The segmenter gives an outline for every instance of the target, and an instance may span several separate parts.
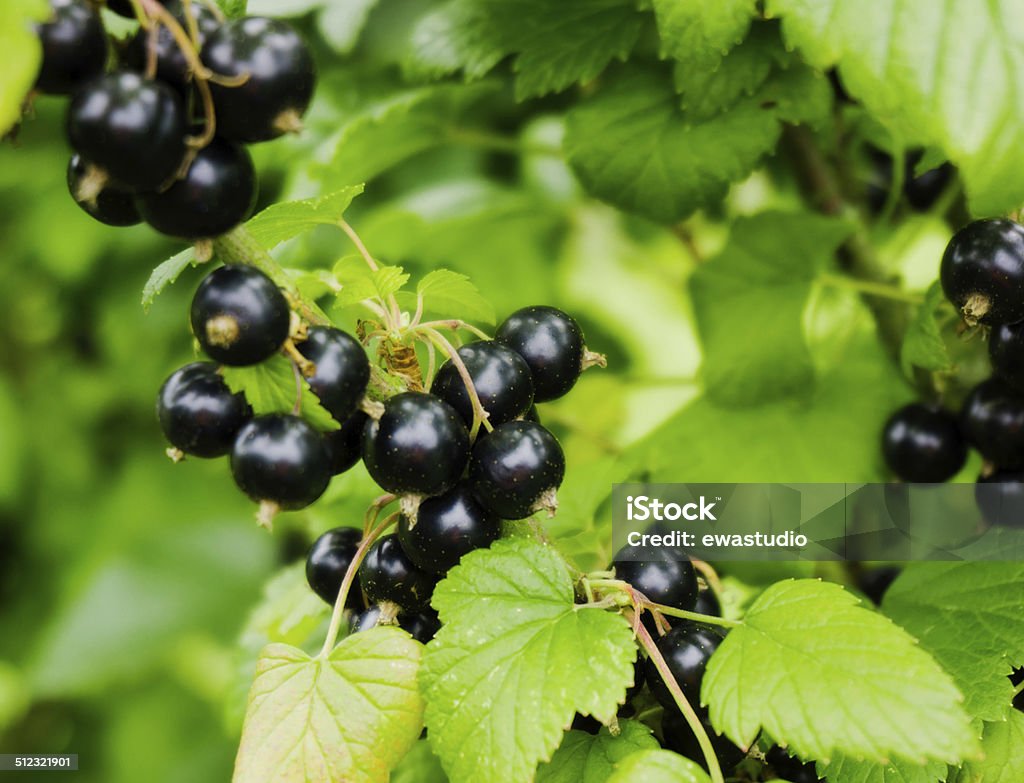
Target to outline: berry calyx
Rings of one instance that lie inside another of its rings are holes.
[[[943,255],[940,272],[941,283],[946,296],[962,314],[969,326],[978,323],[996,325],[1024,321],[1024,227],[1011,220],[1000,218],[974,221],[958,231],[951,239]]]
[[[121,227],[135,225],[142,221],[133,196],[127,191],[119,190],[113,185],[104,185],[102,181],[105,177],[102,173],[96,172],[77,154],[70,159],[67,172],[67,183],[69,191],[80,208],[96,220],[107,225]],[[99,191],[93,194],[91,178],[99,176]]]
[[[1024,468],[1024,395],[1018,393],[998,379],[991,379],[983,382],[974,388],[964,403],[961,416],[961,426],[967,441],[979,451],[983,457],[998,468],[1009,469]]]
[[[690,560],[685,555],[660,548],[646,548],[625,546],[616,554],[612,564],[617,578],[627,582],[652,602],[686,611],[695,611],[699,588],[696,570]]]
[[[50,0],[51,17],[35,27],[42,49],[42,62],[34,87],[41,92],[52,94],[70,94],[85,82],[103,72],[107,57],[107,38],[100,16],[85,0]]]
[[[231,452],[231,470],[238,487],[255,501],[285,510],[294,510],[306,507],[322,495],[330,480],[330,461],[321,436],[313,427],[299,417],[285,414],[271,414],[254,418],[239,431]]]
[[[361,344],[352,336],[335,328],[316,326],[308,330],[307,339],[297,345],[300,353],[314,365],[312,374],[306,378],[311,388],[327,411],[339,422],[343,422],[355,412],[365,393],[370,374],[369,360]]]
[[[530,369],[521,356],[506,346],[494,341],[479,341],[460,347],[457,352],[469,374],[482,406],[487,413],[490,424],[494,426],[523,417],[533,405],[533,386]],[[460,415],[468,427],[472,427],[474,418],[472,403],[465,383],[456,366],[449,360],[438,370],[431,387],[431,392],[452,406]]]
[[[215,364],[208,362],[196,362],[182,367],[167,378],[160,390],[157,402],[157,415],[164,435],[173,447],[186,454],[206,458],[218,457],[229,453],[239,430],[252,417],[252,412],[243,395],[232,392],[218,372]]]
[[[489,546],[500,534],[500,520],[477,503],[467,484],[461,483],[446,494],[424,500],[418,508],[417,521],[413,525],[406,515],[399,519],[397,535],[404,551],[418,568],[442,575],[459,562],[462,556],[473,550]]]
[[[558,309],[547,306],[534,306],[521,309],[512,314],[498,327],[494,340],[512,349],[524,359],[530,370],[536,402],[550,401],[563,396],[575,385],[584,368],[585,347],[583,333],[575,319]]]
[[[363,435],[363,459],[372,478],[384,489],[392,493],[428,496],[441,494],[454,487],[464,471],[469,455],[469,434],[461,419],[451,406],[432,395],[419,392],[405,392],[386,400],[381,418],[368,422]]]
[[[215,138],[211,143],[197,152],[186,173],[165,190],[142,194],[137,201],[143,220],[160,233],[178,238],[195,239],[213,238],[227,232],[248,218],[254,206],[257,194],[256,175],[251,157],[245,148],[221,138]]]
[[[1024,321],[1012,324],[1004,324],[993,328],[990,333],[988,343],[989,355],[994,373],[1014,388],[1024,391]]]
[[[363,431],[369,418],[363,411],[356,411],[343,422],[340,429],[324,433],[324,441],[330,457],[332,474],[336,475],[346,472],[361,460]]]
[[[156,66],[156,78],[183,91],[192,79],[191,67],[173,34],[165,25],[160,25],[154,39],[148,30],[141,28],[128,43],[123,54],[123,60],[135,70],[142,71],[147,67],[152,45]],[[197,41],[200,49],[206,39],[220,27],[220,22],[212,10],[202,2],[190,2],[190,9],[198,36]],[[185,8],[182,2],[176,0],[164,4],[166,9],[185,31],[189,31]]]
[[[706,667],[708,662],[723,640],[723,633],[716,627],[688,622],[680,622],[657,641],[657,647],[687,700],[698,710],[700,703],[700,689]],[[666,710],[677,710],[674,699],[652,660],[648,659],[646,666],[646,678],[651,692]]]
[[[268,358],[279,350],[289,335],[290,323],[290,311],[285,297],[269,277],[253,267],[241,265],[227,265],[217,269],[203,280],[193,298],[190,315],[192,331],[205,353],[217,361],[227,365],[242,366],[258,363]]]
[[[895,412],[884,425],[882,437],[882,450],[887,466],[902,481],[924,483],[940,483],[949,480],[963,467],[967,456],[967,446],[954,414],[937,407],[915,403],[909,404]]]
[[[307,582],[312,590],[329,605],[333,605],[337,599],[343,579],[357,552],[361,539],[361,533],[358,529],[349,527],[340,527],[329,530],[317,538],[307,554],[305,571]],[[357,575],[346,597],[345,607],[353,609],[363,609],[363,603]]]
[[[201,59],[208,68],[218,75],[232,77],[246,77],[242,84],[230,86],[210,83],[215,106],[218,132],[224,136],[238,141],[250,143],[269,140],[301,127],[301,119],[311,101],[315,84],[315,67],[310,51],[299,34],[286,22],[262,17],[247,17],[226,23],[208,37],[201,51]]]
[[[423,644],[427,644],[434,636],[441,626],[437,613],[428,608],[418,612],[400,612],[394,619],[398,626],[409,633],[416,640]],[[379,605],[375,605],[353,616],[350,622],[350,633],[356,633],[368,630],[379,625],[386,625],[391,623],[384,622],[386,614]]]
[[[475,496],[483,507],[502,519],[521,519],[541,510],[547,510],[551,515],[557,507],[556,492],[565,475],[565,457],[560,445],[555,437],[540,425],[527,421],[513,421],[501,425],[479,439],[473,449],[469,467],[469,480]]]
[[[416,612],[427,608],[437,577],[419,568],[411,561],[402,548],[397,535],[389,534],[379,539],[372,545],[359,569],[360,583],[370,603],[392,602],[406,612]]]
[[[984,520],[987,524],[1002,527],[1024,529],[1024,470],[998,470],[979,477],[975,487],[975,500]]]

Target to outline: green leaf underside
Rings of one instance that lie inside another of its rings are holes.
[[[386,783],[391,770],[414,745],[421,731],[423,704],[415,681],[423,647],[398,628],[379,627],[344,638],[326,659],[312,658],[299,649],[280,644],[268,645],[258,663],[232,783],[306,783],[310,781],[347,781],[351,783]]]
[[[276,355],[259,364],[241,367],[223,366],[222,371],[223,378],[232,391],[243,393],[256,415],[274,413],[291,413],[295,407],[297,387],[296,374],[292,362],[283,356]],[[340,424],[336,422],[322,405],[306,380],[302,377],[300,413],[302,417],[321,431],[332,431],[340,428]]]
[[[279,244],[319,225],[336,225],[342,218],[345,212],[355,198],[363,192],[363,184],[355,184],[325,195],[297,201],[278,203],[268,207],[255,216],[245,225],[257,242],[267,249],[271,249]]]
[[[620,615],[574,606],[573,585],[563,559],[552,549],[529,540],[507,539],[466,556],[435,589],[432,602],[443,622],[442,629],[426,649],[420,684],[427,703],[426,721],[430,741],[453,783],[487,780],[532,781],[538,762],[550,759],[576,712],[592,715],[603,723],[612,720],[632,681],[636,648],[629,625]]]
[[[573,730],[566,733],[561,744],[549,762],[540,766],[537,771],[536,783],[605,783],[613,773],[616,765],[628,756],[639,751],[657,749],[659,745],[648,727],[638,721],[624,720],[619,723],[620,733],[614,737],[605,726],[595,735],[583,731]]]
[[[921,563],[908,566],[887,593],[883,605],[884,612],[917,639],[953,677],[966,697],[966,707],[973,716],[986,720],[1002,720],[1011,711],[1012,687],[1007,677],[1014,666],[1024,665],[1024,562],[990,562],[986,563]]]
[[[665,750],[645,750],[626,757],[618,766],[614,774],[608,779],[608,783],[672,783],[709,783],[708,775],[694,762],[675,753]]]
[[[195,265],[195,259],[194,248],[189,247],[163,262],[154,269],[143,288],[142,303],[143,307],[148,310],[157,296],[161,293],[166,286],[174,283],[183,271],[190,265]]]
[[[1012,711],[1006,721],[985,723],[982,739],[982,748],[984,755],[983,759],[969,761],[949,778],[949,783],[1017,783],[1024,779],[1024,713]]]
[[[939,372],[951,370],[953,366],[936,317],[938,310],[947,305],[940,281],[935,281],[928,290],[924,301],[919,308],[905,335],[901,349],[901,365],[905,374],[911,378],[915,367],[930,371]]]
[[[47,20],[50,10],[45,0],[7,0],[3,6],[3,23],[0,27],[0,45],[5,53],[3,78],[0,82],[0,138],[20,120],[24,102],[35,81],[40,65],[42,53],[38,37],[33,30],[33,23]]]
[[[881,763],[896,756],[916,762],[932,759],[953,763],[976,752],[977,741],[952,680],[907,633],[880,614],[859,606],[858,599],[838,585],[811,580],[786,580],[767,589],[750,608],[741,627],[732,630],[709,663],[702,690],[702,701],[709,703],[712,724],[744,748],[750,746],[762,728],[797,755],[827,763],[836,752]]]
[[[456,314],[464,320],[475,321],[482,321],[489,324],[495,324],[495,314],[493,306],[485,299],[467,275],[444,269],[437,269],[424,276],[417,285],[417,293],[423,297],[425,311],[450,315]]]
[[[832,783],[936,783],[944,778],[948,771],[948,766],[943,762],[933,760],[922,766],[903,761],[891,762],[887,764],[858,760],[838,754],[829,764],[818,764],[818,774]]]

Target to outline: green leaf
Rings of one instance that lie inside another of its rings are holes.
[[[0,27],[0,47],[4,53],[4,75],[0,83],[0,137],[7,133],[21,118],[23,104],[35,81],[41,61],[41,47],[32,23],[45,21],[50,13],[50,6],[43,0],[5,0],[0,11],[3,23]]]
[[[326,659],[313,658],[296,648],[278,643],[267,647],[258,665],[233,776],[233,783],[298,783],[343,780],[353,783],[387,783],[392,768],[414,745],[422,729],[423,703],[416,685],[422,647],[403,631],[393,627],[379,627],[344,638]]]
[[[935,759],[954,764],[977,751],[977,741],[952,680],[907,633],[882,615],[858,605],[859,600],[838,585],[811,580],[788,580],[769,587],[752,605],[741,626],[732,630],[710,660],[702,688],[701,700],[709,704],[712,724],[740,746],[749,747],[762,729],[801,757],[827,762],[838,752],[882,763],[894,755],[911,760]]]
[[[923,766],[899,760],[885,764],[853,759],[839,754],[829,764],[818,764],[818,774],[831,783],[936,783],[944,778],[948,771],[948,766],[940,761],[931,761]]]
[[[734,46],[744,39],[757,12],[757,0],[719,0],[713,3],[698,3],[687,0],[653,0],[663,56],[672,57],[684,63],[694,70],[714,71],[723,56]]]
[[[163,262],[154,269],[143,288],[142,304],[147,311],[157,296],[168,285],[174,283],[183,271],[189,266],[196,266],[194,248],[189,247]]]
[[[1016,783],[1024,779],[1024,713],[1012,711],[1006,721],[985,723],[982,739],[983,759],[969,761],[949,778],[949,783]]]
[[[1005,173],[1024,169],[1024,150],[1019,142],[1019,129],[1024,119],[1024,51],[1020,12],[1014,3],[996,2],[981,6],[971,0],[937,3],[930,0],[890,0],[868,4],[857,0],[769,0],[768,13],[781,17],[788,44],[799,49],[811,63],[823,69],[837,64],[846,89],[909,145],[941,147],[958,166],[964,179],[972,210],[979,215],[1002,214],[1024,202],[1024,182]]]
[[[549,759],[576,713],[589,714],[603,722],[611,721],[632,680],[636,649],[628,623],[619,615],[575,605],[572,581],[564,561],[552,548],[524,539],[504,539],[489,548],[468,554],[435,589],[432,602],[444,626],[426,650],[420,683],[427,703],[426,720],[431,743],[454,783],[487,780],[530,780],[538,762]]]
[[[378,298],[384,299],[400,291],[410,279],[410,275],[404,272],[403,268],[399,266],[382,266],[372,272],[371,277]]]
[[[463,320],[472,321],[480,321],[490,324],[495,324],[495,313],[493,308],[466,275],[445,269],[437,269],[424,276],[417,285],[417,293],[423,297],[424,309],[429,312],[436,312],[451,317],[456,315]]]
[[[295,407],[297,386],[295,368],[290,360],[279,354],[259,364],[239,367],[224,366],[221,371],[225,381],[232,391],[243,393],[256,415],[272,413],[291,413]],[[301,417],[321,431],[335,431],[341,427],[322,406],[319,399],[311,389],[305,378],[301,378]]]
[[[907,330],[901,348],[901,365],[905,374],[911,378],[915,367],[934,372],[944,372],[954,369],[936,316],[941,309],[949,309],[940,281],[935,281],[927,291],[925,299]]]
[[[907,567],[886,594],[883,606],[884,612],[919,640],[922,648],[930,652],[955,679],[966,698],[966,708],[973,716],[986,720],[1002,720],[1009,713],[1013,689],[1007,677],[1014,666],[1024,665],[1024,614],[1021,610],[1024,579],[1024,562],[990,562],[986,563],[917,563]]]
[[[499,33],[487,24],[486,15],[481,9],[463,0],[450,0],[425,13],[416,24],[410,36],[408,53],[403,64],[405,72],[412,78],[438,79],[461,70],[468,80],[482,77],[505,56]]]
[[[440,761],[433,752],[428,741],[424,739],[416,743],[412,750],[399,763],[393,772],[389,783],[447,783],[448,779],[441,765]]]
[[[378,4],[379,0],[333,0],[325,5],[318,17],[318,27],[326,42],[339,54],[349,54],[354,48],[373,8]]]
[[[719,256],[698,267],[690,281],[690,290],[704,354],[703,374],[707,395],[717,403],[739,405],[762,403],[803,391],[807,394],[814,379],[814,370],[804,334],[804,312],[816,277],[832,259],[837,248],[849,234],[852,226],[842,221],[810,214],[763,213],[736,221],[730,234],[730,240]]]
[[[247,0],[216,0],[219,6],[228,18],[240,18],[246,14],[247,6]]]
[[[271,249],[279,244],[319,225],[337,225],[354,199],[363,192],[363,185],[359,184],[346,187],[326,195],[302,200],[275,204],[263,210],[245,225],[257,242],[267,249]]]
[[[536,783],[606,783],[614,771],[615,765],[631,754],[644,750],[657,749],[659,745],[646,725],[634,720],[620,721],[619,735],[612,735],[605,726],[595,735],[583,731],[573,730],[566,733],[561,744],[549,762],[540,766],[537,771]]]
[[[608,779],[608,783],[635,783],[639,781],[646,783],[708,783],[709,779],[706,773],[696,763],[673,752],[665,750],[645,750],[627,757],[618,765],[614,774]]]
[[[374,278],[374,273],[368,266],[361,255],[350,255],[341,259],[333,268],[333,275],[341,287],[340,291],[336,294],[335,307],[340,308],[346,307],[377,296],[377,288]]]

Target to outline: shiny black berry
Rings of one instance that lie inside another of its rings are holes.
[[[428,607],[420,612],[399,612],[396,619],[398,626],[409,633],[416,640],[424,644],[428,643],[435,635],[441,626],[437,613]],[[350,622],[350,633],[356,633],[368,630],[379,625],[382,612],[380,606],[373,606],[353,616]]]
[[[350,527],[339,527],[325,532],[314,542],[307,555],[305,572],[308,584],[315,593],[328,604],[333,605],[337,599],[343,579],[357,552],[361,539],[361,533],[358,529]],[[345,607],[355,609],[363,609],[363,603],[357,575],[347,594]]]
[[[714,591],[708,588],[704,588],[699,590],[693,611],[702,614],[712,616],[722,616],[722,612],[721,605]]]
[[[405,515],[400,518],[397,535],[406,554],[419,568],[441,575],[458,563],[462,556],[476,549],[489,546],[500,535],[500,520],[479,505],[466,483],[461,483],[445,494],[427,499],[419,506],[415,525]]]
[[[310,386],[325,408],[337,421],[342,422],[354,413],[365,393],[370,373],[370,365],[364,348],[353,336],[335,328],[316,326],[309,329],[307,339],[298,344],[298,349],[304,357],[314,363],[313,374],[306,377]]]
[[[70,94],[81,85],[104,70],[107,58],[107,38],[102,22],[97,11],[85,0],[50,0],[51,17],[35,27],[42,49],[42,61],[35,85],[36,90],[51,94]]]
[[[696,707],[700,704],[700,688],[708,662],[723,640],[723,633],[716,627],[688,622],[679,622],[664,636],[657,640],[657,647],[687,700]],[[646,666],[646,679],[651,692],[667,710],[676,710],[675,701],[652,660],[648,659]]]
[[[940,408],[914,403],[897,410],[886,422],[882,435],[882,450],[886,463],[891,471],[904,482],[939,483],[949,480],[963,467],[967,456],[967,447],[955,415]]]
[[[993,328],[990,333],[988,343],[989,354],[994,373],[1016,389],[1024,391],[1024,321],[1013,324],[1004,324]]]
[[[70,103],[67,119],[68,138],[73,149],[108,175],[111,180],[122,187],[138,191],[155,190],[169,183],[179,169],[185,152],[186,114],[181,98],[167,85],[146,79],[135,73],[120,71],[94,78],[76,92]]]
[[[157,403],[157,414],[164,435],[173,446],[186,454],[207,458],[222,456],[229,453],[239,430],[252,416],[251,410],[242,394],[232,392],[217,371],[217,365],[209,362],[196,362],[180,368],[165,381],[159,392]]]
[[[300,35],[286,22],[262,17],[249,17],[228,22],[208,37],[201,53],[202,62],[215,73],[224,76],[247,76],[246,80],[238,87],[211,83],[216,112],[217,130],[224,136],[247,143],[269,140],[300,127],[300,120],[311,100],[316,80],[314,63],[310,52]]]
[[[140,223],[142,219],[138,211],[133,195],[110,184],[102,187],[96,195],[88,192],[89,186],[88,182],[90,170],[79,154],[75,154],[69,162],[67,173],[67,183],[69,191],[80,208],[96,220],[107,225],[121,227],[134,225]]]
[[[943,289],[947,297],[961,312],[969,325],[978,322],[993,326],[1024,321],[1024,227],[1009,219],[998,218],[974,221],[958,231],[949,242],[942,259],[940,274]]]
[[[251,156],[244,146],[216,137],[212,142],[198,152],[184,176],[165,190],[143,194],[137,199],[141,215],[148,224],[159,232],[170,236],[188,239],[212,238],[228,232],[250,216],[257,196],[257,180]]]
[[[372,603],[391,602],[407,612],[419,612],[428,606],[437,577],[417,567],[406,554],[402,548],[397,535],[391,534],[381,538],[372,545],[359,569],[360,582],[368,600]]]
[[[123,61],[133,69],[141,71],[147,69],[152,44],[155,57],[157,78],[181,90],[187,87],[192,77],[190,66],[174,36],[166,26],[160,25],[154,41],[148,30],[140,29],[128,43],[122,55]],[[208,37],[220,28],[220,22],[212,10],[203,2],[192,1],[191,14],[194,20],[200,48]],[[166,9],[171,13],[185,31],[189,32],[183,4],[175,0],[165,4]]]
[[[340,429],[325,433],[324,440],[330,457],[332,473],[336,475],[347,471],[361,460],[363,432],[369,418],[363,411],[356,411],[343,422]]]
[[[479,341],[458,348],[458,353],[470,376],[483,408],[488,412],[490,425],[495,426],[522,417],[531,409],[533,402],[533,387],[530,370],[523,358],[509,347],[494,341]],[[473,409],[465,383],[454,364],[449,360],[440,368],[431,386],[431,392],[450,404],[458,412],[469,427],[473,425]]]
[[[979,477],[975,488],[976,502],[986,523],[991,525],[1024,529],[1024,470],[998,470],[990,474]]]
[[[203,280],[193,298],[190,316],[193,333],[208,356],[224,364],[238,366],[255,364],[268,358],[279,350],[288,336],[290,327],[290,311],[285,297],[269,277],[253,267],[242,265],[227,265],[217,269]]]
[[[469,455],[469,435],[461,419],[451,406],[430,394],[406,392],[389,399],[379,420],[371,420],[365,428],[363,442],[363,460],[372,478],[385,490],[398,494],[439,495],[452,488],[463,474]]]
[[[534,306],[521,309],[511,315],[499,326],[494,341],[505,344],[516,352],[524,359],[530,370],[533,382],[535,402],[543,402],[553,400],[564,395],[574,386],[582,371],[585,348],[583,333],[578,324],[572,317],[555,308],[546,306]]]
[[[703,752],[698,741],[689,724],[673,703],[672,708],[666,708],[663,715],[661,727],[664,747],[696,762],[707,770],[707,764]],[[727,775],[746,757],[746,753],[723,735],[717,733],[706,716],[699,715],[700,721],[710,740],[713,750],[721,768]]]
[[[968,442],[978,450],[984,458],[999,468],[1010,469],[1024,468],[1024,394],[1018,393],[998,379],[991,379],[976,386],[964,403],[961,419],[963,432]]]
[[[617,579],[624,580],[642,593],[652,602],[687,611],[695,611],[699,588],[696,571],[691,561],[683,554],[660,547],[648,548],[625,546],[616,554],[613,563]]]
[[[304,508],[319,498],[327,487],[331,476],[329,458],[320,433],[299,417],[285,414],[272,414],[255,418],[245,425],[238,434],[231,452],[231,467],[234,478],[239,488],[255,501],[271,503],[282,509],[289,510]]]
[[[766,754],[766,760],[778,776],[791,783],[816,783],[820,780],[818,776],[813,762],[803,762],[799,759],[791,756],[783,749],[776,746]]]
[[[946,190],[955,175],[955,168],[948,162],[944,163],[937,167],[915,175],[914,168],[916,161],[912,162],[908,155],[908,168],[904,188],[904,193],[908,202],[914,210],[921,212],[929,210]]]
[[[543,509],[553,512],[556,506],[555,493],[564,478],[565,458],[561,446],[553,435],[540,425],[527,421],[513,421],[501,425],[479,439],[473,449],[469,469],[469,480],[474,494],[483,507],[503,519],[521,519]]]

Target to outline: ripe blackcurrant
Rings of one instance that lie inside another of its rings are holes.
[[[213,238],[227,232],[248,218],[252,211],[257,194],[256,174],[250,154],[244,147],[216,137],[212,142],[198,152],[184,176],[164,191],[144,193],[137,199],[141,215],[148,224],[159,232],[170,236],[189,239]]]
[[[142,71],[147,67],[152,40],[156,65],[156,76],[160,80],[184,91],[192,77],[191,68],[178,43],[167,26],[160,25],[153,41],[149,30],[140,29],[128,43],[123,54],[123,61],[135,70]],[[202,2],[191,2],[190,9],[195,23],[199,46],[221,26],[214,12]],[[189,30],[183,4],[175,0],[164,5],[185,31]]]
[[[120,186],[137,191],[155,190],[169,182],[179,169],[185,151],[186,115],[181,99],[172,88],[159,82],[147,80],[137,73],[119,71],[93,79],[76,92],[70,103],[67,119],[68,138],[72,147]]]
[[[102,22],[96,10],[85,0],[50,0],[51,16],[46,22],[37,25],[36,29],[42,48],[42,63],[34,87],[41,92],[53,94],[70,94],[81,85],[104,70],[107,57],[107,38]]]
[[[315,66],[309,50],[300,35],[286,22],[260,17],[248,17],[226,23],[208,37],[201,53],[202,62],[215,73],[224,76],[247,76],[240,86],[211,85],[215,107],[218,133],[235,140],[250,143],[272,139],[299,127],[299,121],[309,105],[315,87]]]
[[[988,343],[989,354],[994,373],[1015,388],[1024,391],[1024,321],[1013,324],[1005,324],[992,328]]]
[[[356,411],[343,422],[339,430],[329,432],[324,435],[325,443],[330,457],[332,474],[336,475],[346,472],[354,466],[361,458],[363,432],[369,418],[363,411]]]
[[[901,408],[889,418],[884,427],[882,437],[882,451],[888,467],[903,481],[925,483],[939,483],[949,480],[963,467],[967,456],[967,447],[955,415],[940,408],[914,403]]]
[[[466,483],[461,483],[444,495],[426,499],[419,507],[417,520],[414,526],[405,515],[400,518],[397,535],[406,554],[421,569],[442,575],[458,563],[462,556],[473,550],[489,546],[500,535],[500,520],[482,508],[476,501]]]
[[[503,519],[522,519],[544,508],[552,513],[556,507],[555,492],[562,482],[565,472],[565,458],[561,446],[553,435],[540,425],[526,421],[512,421],[499,426],[479,439],[473,449],[469,469],[469,478],[473,492],[482,506]]]
[[[469,455],[469,435],[461,419],[452,407],[430,394],[407,392],[388,399],[380,420],[371,420],[364,429],[363,448],[364,462],[371,476],[385,490],[398,494],[439,495],[452,488],[463,474]]]
[[[931,208],[946,190],[955,175],[955,168],[947,161],[936,168],[927,170],[914,176],[913,169],[917,162],[911,163],[908,157],[908,169],[904,187],[904,193],[910,206],[917,211],[924,212]]]
[[[666,708],[663,715],[661,727],[664,747],[697,762],[706,769],[707,765],[704,755],[696,736],[688,723],[673,703],[672,708]],[[746,753],[723,735],[717,733],[707,718],[699,714],[700,721],[710,740],[714,752],[723,771],[727,773],[732,770],[746,757]]]
[[[428,606],[437,577],[415,566],[403,550],[397,536],[391,534],[378,539],[369,550],[359,570],[360,583],[370,603],[391,602],[407,612],[419,612]]]
[[[990,326],[1024,321],[1024,227],[1011,220],[999,218],[974,221],[958,231],[949,242],[942,259],[940,274],[943,289],[947,297],[962,313],[969,325],[979,321]]]
[[[896,566],[881,566],[862,571],[857,578],[857,587],[876,605],[881,605],[884,595],[901,572],[900,568]]]
[[[518,418],[529,412],[533,402],[533,388],[530,369],[520,355],[506,346],[494,341],[479,341],[458,348],[458,354],[466,367],[482,405],[489,415],[488,420],[493,427]],[[449,360],[439,369],[431,387],[431,392],[448,403],[458,412],[469,427],[473,425],[473,407],[464,381],[453,363]]]
[[[399,612],[396,619],[398,626],[409,633],[416,640],[423,644],[429,643],[441,626],[437,613],[428,607],[420,612]],[[353,616],[350,622],[350,634],[368,630],[379,625],[382,612],[381,608],[375,605]]]
[[[695,610],[699,588],[696,571],[691,561],[681,553],[666,551],[662,547],[647,549],[625,546],[616,554],[613,563],[617,578],[627,582],[655,603],[687,611]]]
[[[722,612],[721,605],[714,591],[708,588],[704,588],[699,590],[693,609],[693,611],[701,614],[712,616],[722,616]]]
[[[243,395],[231,391],[217,371],[217,366],[209,362],[196,362],[180,368],[167,379],[160,390],[157,402],[157,415],[165,437],[174,447],[187,454],[207,458],[222,456],[230,451],[239,430],[252,416],[252,412]]]
[[[555,308],[546,306],[534,306],[521,309],[512,314],[499,326],[494,341],[505,344],[519,354],[529,367],[533,382],[535,402],[549,401],[564,395],[574,386],[582,371],[585,349],[583,333],[578,324],[572,317]]]
[[[990,474],[979,477],[975,488],[976,502],[984,520],[991,525],[1024,529],[1024,470],[998,470]]]
[[[803,762],[799,759],[791,756],[783,749],[777,746],[766,753],[766,760],[772,767],[775,773],[791,783],[818,783],[819,779],[813,762]]]
[[[89,167],[77,153],[70,159],[67,174],[67,184],[72,197],[82,210],[98,221],[107,225],[122,227],[138,224],[142,219],[137,209],[133,195],[112,185],[104,186],[94,198],[90,195],[83,197],[84,183],[89,175]]]
[[[237,485],[254,501],[271,503],[282,509],[289,510],[304,508],[319,498],[327,487],[331,475],[329,457],[321,436],[313,427],[297,416],[282,414],[272,414],[254,418],[238,432],[231,454],[231,469]]]
[[[190,316],[193,333],[206,353],[212,358],[224,364],[239,366],[250,365],[263,361],[278,351],[288,337],[290,326],[290,311],[285,297],[269,277],[253,267],[241,265],[227,265],[217,269],[203,280],[193,298]]]
[[[370,365],[364,348],[353,336],[334,328],[316,326],[309,329],[307,339],[298,344],[298,349],[304,357],[315,364],[313,374],[307,377],[310,386],[328,412],[339,422],[344,422],[357,408],[365,392],[370,373]]]
[[[315,593],[328,604],[333,605],[337,599],[343,579],[357,552],[362,536],[358,529],[350,527],[339,527],[325,532],[314,542],[307,555],[305,572],[308,584]],[[363,603],[357,575],[347,594],[345,606],[352,609],[363,609]]]
[[[962,428],[966,438],[985,458],[999,468],[1010,469],[1024,468],[1024,395],[1016,392],[999,379],[990,379],[976,386],[965,401],[962,412]]]
[[[687,700],[696,708],[700,703],[700,689],[706,667],[708,662],[723,640],[722,632],[716,627],[684,621],[677,624],[664,636],[657,640],[657,647]],[[679,709],[652,660],[648,659],[646,666],[646,679],[651,692],[666,709]]]

